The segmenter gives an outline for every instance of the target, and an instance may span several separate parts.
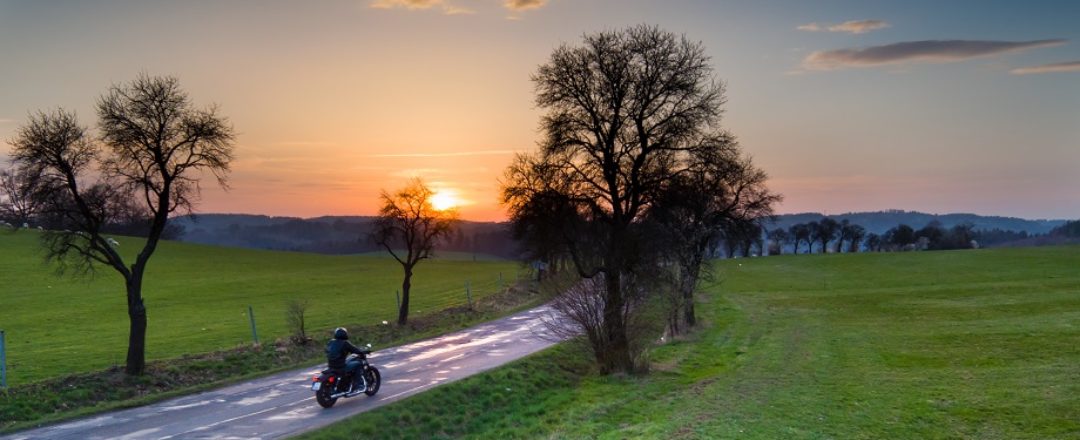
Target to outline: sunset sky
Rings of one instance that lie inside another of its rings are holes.
[[[229,192],[206,186],[198,211],[300,216],[374,214],[380,189],[396,190],[416,175],[436,189],[459,199],[464,219],[501,221],[506,215],[497,202],[500,175],[514,153],[534,150],[540,137],[530,75],[560,43],[578,44],[582,34],[648,22],[703,43],[728,91],[724,124],[770,176],[769,187],[786,196],[779,213],[822,212],[830,214],[895,208],[936,213],[967,212],[1035,218],[1080,218],[1080,1],[837,1],[415,0],[291,1],[0,1],[0,140],[9,141],[31,111],[59,107],[75,110],[85,126],[96,123],[92,105],[110,84],[131,80],[139,73],[176,76],[197,105],[217,104],[239,133]],[[0,167],[6,167],[9,144],[0,142]]]

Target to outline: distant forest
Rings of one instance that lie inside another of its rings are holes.
[[[330,216],[305,219],[290,217],[276,217],[236,214],[203,214],[177,218],[172,224],[182,226],[183,230],[176,239],[182,241],[225,246],[332,254],[353,254],[380,251],[384,250],[368,239],[374,217],[348,216]],[[517,254],[517,243],[512,240],[504,223],[462,221],[448,240],[440,244],[439,250],[491,255],[506,258],[514,258]]]
[[[332,254],[351,254],[382,251],[367,239],[373,217],[347,216],[328,216],[308,219],[237,214],[202,214],[180,217],[169,224],[176,226],[174,238],[182,241],[225,246]],[[1065,226],[1066,220],[1029,220],[1020,218],[961,214],[936,215],[911,211],[891,210],[888,211],[852,213],[826,216],[818,213],[785,214],[763,224],[764,233],[781,228],[786,230],[795,224],[815,222],[827,217],[839,222],[846,220],[865,229],[865,233],[883,236],[899,225],[907,225],[916,231],[932,224],[947,229],[969,224],[982,246],[1029,246],[1061,243],[1061,234],[1050,233]],[[448,241],[439,246],[440,250],[490,255],[513,259],[519,256],[519,247],[505,223],[463,221]],[[737,255],[739,251],[727,246],[718,246],[717,256]]]
[[[989,216],[961,213],[937,215],[913,211],[895,210],[848,213],[827,216],[820,213],[811,213],[789,214],[777,216],[775,222],[766,222],[765,229],[786,228],[798,223],[806,223],[827,217],[840,222],[844,220],[860,225],[869,233],[882,234],[901,223],[919,229],[936,221],[944,228],[951,228],[957,225],[970,224],[973,230],[994,230],[1024,232],[1030,235],[1046,234],[1056,227],[1064,224],[1066,220],[1031,220],[1013,217]]]

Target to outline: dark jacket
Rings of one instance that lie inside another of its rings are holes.
[[[326,349],[326,353],[328,362],[329,369],[344,369],[346,365],[346,358],[350,353],[357,354],[361,354],[364,352],[346,340],[335,339],[328,342]]]

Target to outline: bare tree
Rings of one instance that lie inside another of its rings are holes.
[[[196,109],[175,78],[141,75],[130,83],[112,86],[97,102],[99,141],[92,140],[71,111],[32,114],[27,124],[19,128],[13,144],[14,163],[28,172],[34,201],[41,207],[41,215],[56,229],[41,236],[48,260],[57,263],[61,271],[70,267],[81,273],[93,272],[97,263],[112,268],[124,277],[130,328],[125,372],[131,375],[143,374],[145,367],[145,341],[147,318],[142,292],[144,273],[172,214],[190,212],[199,195],[199,179],[202,172],[209,172],[224,186],[232,157],[234,135],[231,126],[214,108]],[[102,231],[108,226],[134,217],[148,219],[149,226],[143,247],[129,266]]]
[[[877,252],[882,251],[882,237],[875,233],[869,233],[866,237],[865,241],[865,245],[868,251]]]
[[[36,216],[38,208],[34,201],[30,192],[32,188],[26,171],[17,168],[13,168],[8,170],[0,171],[0,220],[6,220],[17,226],[28,223]]]
[[[582,335],[582,348],[598,359],[606,356],[607,345],[612,339],[605,333],[610,328],[604,323],[608,314],[605,289],[609,286],[604,279],[604,273],[595,277],[578,280],[558,287],[559,294],[552,300],[550,304],[554,312],[541,317],[549,332],[553,341],[578,341],[577,337]],[[629,341],[632,345],[632,353],[639,358],[645,355],[644,345],[653,342],[652,338],[663,331],[663,321],[651,312],[659,308],[650,307],[649,301],[659,298],[650,294],[653,289],[659,288],[658,279],[651,275],[645,276],[637,275],[623,277],[623,282],[629,294],[621,309],[616,312],[623,316],[628,325]]]
[[[292,341],[298,344],[307,344],[310,340],[306,334],[306,314],[311,302],[306,299],[293,299],[286,303],[285,317],[287,326],[292,333],[291,337]]]
[[[670,334],[681,334],[696,324],[694,293],[701,279],[710,275],[709,266],[704,264],[709,249],[725,236],[729,240],[736,238],[730,233],[733,225],[756,225],[757,220],[772,215],[772,205],[780,200],[780,196],[769,192],[765,185],[767,174],[754,166],[750,158],[742,155],[738,144],[732,136],[725,134],[715,143],[694,152],[695,160],[685,172],[670,179],[649,209],[647,219],[660,225],[652,235],[660,238],[654,246],[664,251],[677,268],[675,296],[670,302],[673,307],[668,318]]]
[[[813,254],[814,243],[818,240],[818,236],[821,232],[821,224],[817,221],[812,221],[807,223],[806,224],[807,230],[809,234],[809,238],[807,242],[807,254]]]
[[[518,182],[516,186],[507,188],[502,200],[510,209],[510,229],[513,237],[522,247],[522,257],[527,261],[539,261],[547,263],[549,267],[556,267],[559,261],[569,258],[569,247],[581,236],[586,225],[583,216],[578,215],[577,208],[568,198],[569,191],[564,186],[566,181],[557,176],[558,170],[537,161],[536,156],[518,155],[504,173],[504,182]]]
[[[414,179],[404,188],[393,194],[388,193],[384,190],[381,195],[382,205],[371,236],[375,242],[386,249],[403,267],[402,298],[398,315],[398,325],[406,325],[409,308],[411,284],[414,268],[422,260],[432,257],[435,244],[440,240],[450,235],[456,223],[457,213],[453,210],[437,210],[432,206],[431,199],[434,193],[419,179]]]
[[[837,230],[836,237],[836,253],[841,253],[844,249],[843,242],[848,239],[848,234],[850,225],[850,221],[847,219],[842,219],[839,223]]]
[[[831,218],[825,217],[819,221],[811,224],[816,224],[816,228],[812,227],[814,240],[821,242],[821,253],[827,253],[828,249],[827,243],[837,237],[838,232],[840,228],[840,224]]]
[[[812,233],[810,226],[804,223],[801,223],[790,226],[789,233],[793,240],[794,246],[793,253],[798,255],[799,245],[802,241],[807,241],[808,249],[813,246],[810,244],[812,243],[811,239]]]
[[[767,232],[767,236],[772,244],[769,247],[770,255],[774,254],[779,255],[783,253],[784,246],[791,240],[787,230],[781,228],[777,228]]]
[[[597,354],[597,362],[604,373],[633,371],[635,366],[624,309],[630,293],[623,281],[635,267],[646,267],[637,251],[641,247],[635,228],[668,180],[689,170],[696,151],[721,142],[718,128],[724,96],[723,84],[715,81],[702,45],[654,27],[640,26],[585,35],[580,46],[561,45],[533,76],[537,106],[546,112],[541,121],[543,136],[539,153],[531,158],[545,174],[534,179],[517,176],[504,183],[504,199],[511,211],[528,204],[517,199],[550,190],[559,191],[582,227],[594,233],[570,239],[567,249],[580,277],[591,278],[604,274],[603,351]],[[522,188],[538,184],[542,187],[531,191]]]
[[[859,252],[860,244],[866,235],[866,231],[864,227],[853,223],[843,225],[844,234],[849,240],[849,247],[848,252]]]

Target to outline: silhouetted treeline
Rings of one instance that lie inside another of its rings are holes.
[[[289,217],[273,217],[253,215],[221,214],[208,214],[195,217],[181,217],[174,223],[186,227],[178,240],[207,244],[250,248],[334,254],[349,254],[382,251],[382,248],[367,239],[372,226],[373,217],[346,216],[332,216],[304,219]],[[454,234],[437,246],[437,250],[488,254],[508,258],[516,257],[517,245],[503,223],[462,221]]]
[[[1051,231],[1050,235],[1071,238],[1080,238],[1080,220],[1067,222]]]
[[[825,215],[820,213],[778,214],[773,222],[765,224],[766,229],[784,228],[786,230],[797,223],[807,223],[827,217],[839,222],[846,219],[850,222],[864,227],[867,233],[875,233],[879,235],[900,224],[910,225],[916,229],[935,221],[947,229],[959,224],[971,224],[975,230],[982,231],[998,229],[1005,231],[1026,232],[1030,235],[1048,233],[1053,229],[1064,224],[1066,219],[1040,219],[1032,220],[1012,217],[996,216],[986,216],[962,213],[937,215],[914,211],[896,210],[885,210],[872,212],[855,212],[832,215]]]
[[[792,253],[800,254],[875,251],[899,251],[964,249],[999,246],[1063,244],[1080,241],[1080,221],[1064,223],[1047,234],[1040,234],[996,228],[979,230],[973,223],[960,223],[947,227],[935,219],[918,229],[904,223],[897,224],[879,233],[871,232],[846,218],[839,220],[823,216],[809,222],[793,224],[786,228],[765,229],[764,235],[748,242],[754,243],[755,247],[742,247],[735,243],[725,243],[719,250],[719,256],[750,256]]]

